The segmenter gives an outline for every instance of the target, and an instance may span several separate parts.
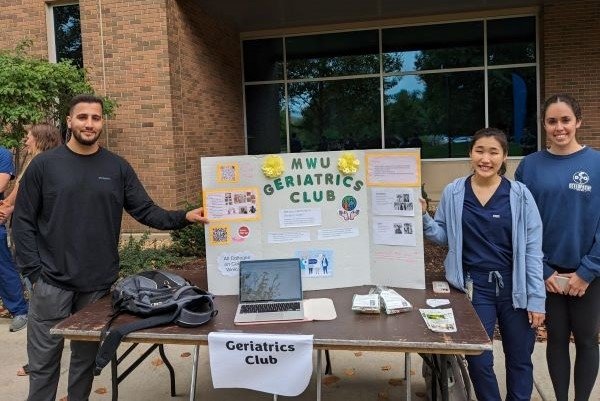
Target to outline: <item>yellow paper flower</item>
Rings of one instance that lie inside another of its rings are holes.
[[[355,174],[358,170],[360,163],[360,161],[356,158],[352,152],[344,152],[338,160],[338,169],[342,174],[346,175],[350,175]]]
[[[284,171],[284,162],[281,156],[275,155],[270,155],[265,158],[262,166],[262,170],[264,175],[269,178],[276,178],[282,175]]]

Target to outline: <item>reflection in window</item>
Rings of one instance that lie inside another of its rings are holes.
[[[330,34],[288,37],[286,41],[288,79],[297,79],[342,76],[347,75],[370,74],[379,73],[379,56],[378,31],[373,29],[368,31],[360,31]]]
[[[287,147],[285,121],[284,89],[282,84],[271,84],[267,85],[258,85],[246,86],[245,90],[246,106],[246,115],[248,146],[248,154],[279,153],[287,151]]]
[[[484,62],[484,50],[483,21],[433,25],[386,29],[382,30],[382,37],[384,68],[384,72],[415,71],[481,66]]]
[[[329,150],[381,148],[380,105],[379,82],[377,78],[347,80],[291,83],[289,87],[290,110],[289,115],[291,136],[301,142],[302,151],[324,151]]]
[[[507,134],[510,144],[509,155],[514,156],[525,155],[537,151],[537,121],[536,70],[534,66],[526,68],[519,68],[490,70],[488,78],[489,94],[489,125],[501,129]]]
[[[522,18],[516,18],[492,20],[487,22],[488,52],[488,63],[492,65],[525,63],[533,63],[536,61],[535,28],[535,17],[526,17]]]
[[[484,100],[483,71],[439,74],[409,75],[385,78],[385,138],[386,148],[403,147],[422,147],[422,158],[464,157],[468,155],[469,138],[477,130],[485,126],[484,114]]]
[[[380,148],[383,141],[386,148],[407,147],[421,147],[423,159],[467,157],[470,138],[474,132],[488,125],[498,127],[506,131],[511,143],[510,155],[526,154],[537,149],[538,129],[536,118],[537,103],[536,16],[529,16],[392,28],[371,29],[348,32],[303,35],[243,41],[248,146],[250,154],[331,150]],[[262,81],[266,85],[255,86],[251,81]]]
[[[54,6],[52,8],[54,23],[54,41],[56,53],[56,61],[70,60],[75,65],[81,69],[83,66],[83,60],[81,34],[79,4],[66,5]]]
[[[247,82],[256,81],[263,81],[278,80],[283,78],[283,42],[281,38],[273,39],[251,40],[243,42],[244,73],[244,77]]]

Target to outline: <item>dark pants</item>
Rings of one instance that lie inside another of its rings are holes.
[[[529,326],[527,310],[521,309],[514,309],[512,303],[512,278],[510,273],[501,273],[502,280],[494,277],[489,283],[489,272],[476,272],[472,270],[470,274],[474,284],[473,299],[472,303],[489,337],[493,339],[494,328],[497,320],[500,329],[505,359],[507,394],[506,401],[530,400],[533,388],[533,365],[531,360],[535,339],[535,331]],[[480,355],[466,357],[477,400],[496,401],[501,400],[498,384],[493,367],[493,351],[487,351]],[[505,287],[500,287],[500,280]]]
[[[2,298],[3,303],[13,316],[28,314],[28,306],[24,297],[23,288],[20,276],[14,264],[11,253],[8,247],[6,229],[4,225],[0,225],[0,298]]]
[[[576,355],[574,373],[575,395],[575,401],[585,401],[589,400],[598,373],[599,363],[598,337],[600,325],[600,279],[595,279],[589,286],[583,297],[575,297],[559,294],[547,293],[546,305],[547,315],[546,323],[547,333],[547,362],[557,401],[567,401],[571,371],[569,351],[570,336],[572,332],[575,340]]]
[[[51,336],[49,330],[62,320],[103,296],[108,291],[99,291],[82,293],[74,292],[58,288],[46,283],[42,280],[38,280],[33,291],[30,308],[27,337],[27,347],[30,371],[29,377],[30,383],[28,401],[55,401],[60,373],[60,364],[64,343],[64,339],[60,336]],[[94,363],[98,347],[98,342],[71,341],[71,356],[68,381],[68,401],[87,401],[92,388]]]

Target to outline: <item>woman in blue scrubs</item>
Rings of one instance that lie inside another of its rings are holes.
[[[449,250],[444,263],[447,281],[454,287],[467,293],[488,335],[493,338],[494,327],[498,321],[506,362],[507,400],[530,400],[533,387],[533,368],[531,357],[535,341],[535,328],[543,323],[545,314],[545,291],[542,258],[542,223],[533,197],[524,185],[504,177],[508,146],[505,134],[500,129],[486,128],[475,133],[470,144],[470,157],[473,174],[456,180],[445,188],[434,218],[425,212],[423,216],[424,235],[438,244],[448,245]],[[478,400],[501,401],[500,393],[493,367],[493,356],[490,350],[480,355],[467,357],[469,371]]]

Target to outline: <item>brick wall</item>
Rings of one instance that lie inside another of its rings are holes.
[[[193,2],[185,0],[102,0],[100,9],[98,0],[79,0],[80,6],[84,64],[96,92],[115,98],[119,105],[116,116],[106,122],[102,142],[107,148],[126,158],[133,166],[147,190],[157,204],[170,209],[181,208],[186,201],[197,202],[201,188],[199,162],[201,156],[244,154],[240,50],[239,37],[235,30],[208,16]],[[27,37],[35,41],[30,53],[47,59],[46,7],[44,0],[0,0],[0,48],[10,48]],[[146,229],[127,217],[124,222],[124,231],[142,231]]]
[[[179,178],[177,192],[180,199],[198,200],[201,189],[200,170],[200,156],[207,156],[245,154],[243,126],[241,60],[239,35],[232,26],[210,17],[194,2],[183,0],[170,0],[168,16],[169,54],[171,65],[172,98],[174,111],[174,141],[180,157],[176,159],[175,167]]]
[[[553,2],[543,7],[542,22],[543,37],[542,44],[542,99],[558,92],[565,92],[574,96],[581,103],[583,116],[583,123],[578,132],[580,142],[600,149],[600,0],[574,0]]]
[[[21,0],[0,0],[0,49],[14,49],[16,45],[26,39],[33,40],[33,45],[30,49],[30,54],[38,56],[42,58],[48,58],[46,18],[46,9],[43,1]]]

